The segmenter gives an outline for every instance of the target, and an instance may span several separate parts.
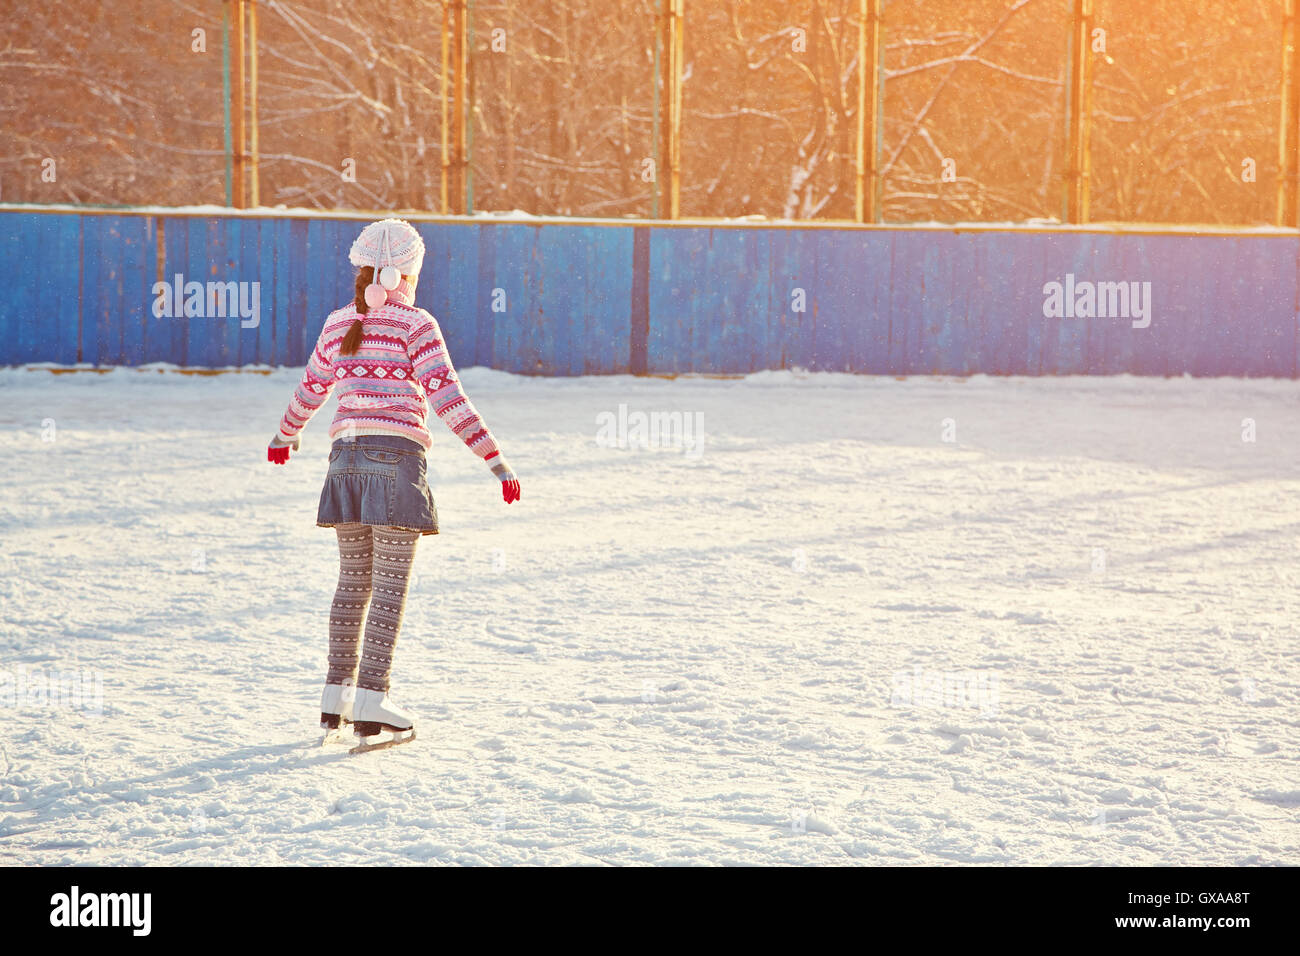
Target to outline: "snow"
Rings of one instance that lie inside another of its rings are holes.
[[[1298,730],[1300,383],[1270,380],[887,378],[772,371],[742,379],[525,378],[473,368],[462,377],[522,477],[524,500],[505,507],[491,473],[443,428],[429,461],[444,533],[422,541],[394,678],[394,697],[418,715],[416,742],[359,756],[317,746],[316,720],[336,559],[333,534],[313,525],[332,403],[308,427],[302,453],[282,469],[263,458],[297,372],[193,376],[120,369],[100,375],[0,370],[0,447],[7,470],[0,510],[0,695],[9,694],[0,744],[0,860],[8,864],[1293,864],[1300,862]],[[627,409],[702,414],[703,453],[598,445],[597,419]],[[14,689],[21,678],[96,675],[102,694],[57,706]]]

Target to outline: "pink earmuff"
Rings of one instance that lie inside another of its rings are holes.
[[[389,265],[374,270],[374,281],[365,288],[364,297],[368,307],[376,309],[384,305],[388,299],[388,292],[397,288],[402,276],[395,266]],[[387,244],[387,234],[385,240]]]

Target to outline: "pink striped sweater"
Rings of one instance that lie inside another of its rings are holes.
[[[330,440],[347,435],[387,435],[408,438],[428,449],[433,442],[425,422],[430,403],[438,417],[478,456],[493,466],[494,472],[504,471],[504,461],[493,436],[464,392],[446,348],[437,322],[428,311],[391,299],[387,304],[360,317],[352,304],[329,315],[279,428],[280,440],[290,444],[337,387],[338,408],[329,430]],[[340,344],[354,321],[363,319],[363,341],[355,355],[339,355]]]

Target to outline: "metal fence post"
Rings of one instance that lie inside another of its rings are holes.
[[[234,175],[233,190],[234,207],[246,208],[245,182],[246,160],[245,116],[245,0],[230,0],[233,10],[232,24],[233,46],[232,102]]]
[[[1297,76],[1295,60],[1297,39],[1296,0],[1284,0],[1282,47],[1280,83],[1279,153],[1276,210],[1276,222],[1278,226],[1300,227],[1300,219],[1297,215],[1298,132],[1297,124],[1300,119],[1300,83]]]
[[[858,63],[858,93],[856,135],[856,168],[855,215],[858,222],[876,221],[878,216],[877,201],[879,142],[877,130],[879,119],[881,6],[882,0],[859,0]]]
[[[662,48],[662,55],[659,59],[660,73],[659,82],[662,86],[664,110],[655,174],[657,187],[661,176],[667,175],[668,184],[666,218],[677,219],[680,214],[680,149],[682,106],[682,88],[681,81],[683,54],[684,12],[684,0],[662,0],[658,46]]]
[[[1067,153],[1065,222],[1080,223],[1089,221],[1090,188],[1091,62],[1090,46],[1093,12],[1093,0],[1074,0],[1071,29],[1067,111]]]

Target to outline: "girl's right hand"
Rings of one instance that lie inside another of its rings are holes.
[[[282,465],[288,462],[290,455],[290,449],[297,451],[300,446],[300,438],[296,437],[291,443],[283,442],[278,433],[268,445],[267,454],[267,460],[272,463]]]

